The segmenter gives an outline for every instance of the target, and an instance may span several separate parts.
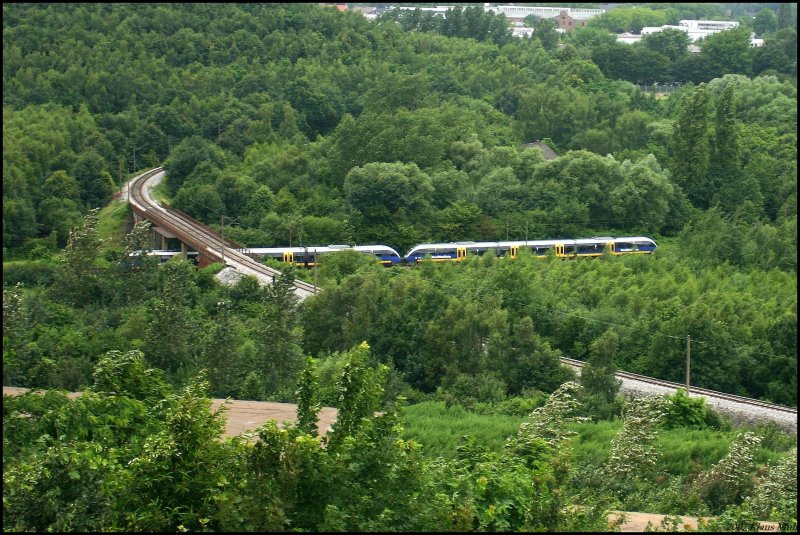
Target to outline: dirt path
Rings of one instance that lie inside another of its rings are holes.
[[[296,421],[296,404],[286,403],[234,400],[212,399],[212,409],[215,410],[225,403],[227,407],[225,415],[226,419],[226,436],[233,437],[244,431],[253,431],[271,418],[280,424],[286,421]],[[318,415],[318,429],[320,436],[324,436],[336,418],[336,408],[323,407]],[[26,392],[26,388],[3,386],[3,395],[16,395]],[[80,393],[68,393],[69,398],[75,398],[81,394]]]

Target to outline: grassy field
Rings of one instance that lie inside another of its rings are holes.
[[[507,437],[516,433],[524,419],[519,417],[475,414],[456,406],[446,407],[444,402],[426,402],[402,408],[400,412],[404,427],[404,438],[418,441],[427,455],[434,457],[454,458],[459,437],[466,435],[474,437],[477,443],[490,450],[500,451]],[[736,431],[675,429],[661,431],[658,438],[660,457],[657,470],[674,475],[684,475],[708,468],[727,454]],[[608,458],[611,442],[622,427],[622,421],[590,423],[571,423],[566,426],[577,434],[570,439],[574,458],[592,464],[601,465]],[[767,436],[756,452],[757,464],[773,463],[786,451],[796,444],[796,438],[766,430],[761,433]]]

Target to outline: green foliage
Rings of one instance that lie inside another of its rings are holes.
[[[638,400],[631,400],[625,403],[622,414],[623,428],[612,441],[609,458],[603,469],[610,490],[613,494],[622,495],[633,490],[631,484],[651,476],[657,462],[658,452],[655,442],[658,435],[658,427],[665,413],[665,401],[662,397],[651,397]]]
[[[91,390],[98,393],[123,396],[143,401],[155,402],[166,397],[169,391],[167,383],[163,380],[161,370],[147,368],[143,352],[133,350],[123,353],[119,351],[111,351],[103,355],[98,362],[93,373],[94,383]]]
[[[129,461],[129,468],[116,483],[125,491],[115,505],[125,520],[121,527],[132,530],[176,531],[181,529],[198,530],[208,527],[219,499],[228,483],[225,463],[218,462],[224,458],[225,445],[216,440],[224,429],[224,421],[221,415],[222,408],[215,412],[210,411],[210,400],[204,396],[209,384],[200,378],[188,386],[182,394],[174,395],[165,413],[164,428],[146,439],[140,452]]]
[[[316,400],[317,391],[316,378],[314,366],[314,360],[309,358],[299,380],[299,384],[297,394],[298,401],[297,408],[297,425],[298,429],[306,434],[313,436],[317,436],[317,414],[320,409],[320,405]]]
[[[339,395],[336,405],[338,410],[337,419],[332,428],[332,432],[327,438],[328,447],[335,448],[343,442],[347,436],[354,435],[362,425],[364,420],[378,410],[383,390],[383,385],[388,368],[384,365],[374,369],[368,368],[369,354],[369,346],[365,342],[354,348],[347,355],[347,359],[339,385]]]
[[[635,46],[616,43],[613,31],[724,15],[716,3],[619,8],[562,37],[568,46],[555,52],[551,21],[539,21],[534,41],[512,38],[506,20],[476,6],[454,8],[445,19],[415,11],[393,11],[374,24],[355,12],[308,4],[10,4],[4,7],[4,234],[4,258],[63,259],[56,268],[4,265],[4,384],[83,389],[94,381],[95,393],[65,408],[26,401],[31,417],[5,419],[20,441],[4,434],[4,529],[14,530],[212,529],[216,530],[557,529],[596,524],[610,498],[597,480],[611,437],[580,453],[594,464],[572,483],[597,499],[587,517],[563,506],[569,458],[526,435],[518,455],[498,447],[511,432],[458,430],[492,442],[488,452],[464,442],[457,464],[424,462],[420,447],[400,436],[393,415],[372,416],[400,391],[422,398],[434,392],[493,416],[531,413],[549,393],[571,377],[557,362],[560,356],[590,359],[583,404],[603,418],[615,414],[610,373],[614,367],[680,381],[686,333],[693,337],[694,385],[796,405],[796,166],[795,7],[781,5],[775,20],[765,10],[752,21],[766,45],[752,49],[747,27],[709,37],[690,55],[683,32],[652,33]],[[655,236],[660,248],[654,255],[565,262],[530,257],[468,259],[457,264],[385,270],[363,255],[344,253],[318,268],[325,291],[296,307],[290,289],[292,270],[263,291],[248,281],[228,290],[217,286],[208,267],[198,272],[186,264],[129,263],[127,253],[145,248],[143,227],[122,238],[123,203],[110,204],[98,224],[89,209],[103,204],[131,172],[164,164],[168,202],[211,224],[238,217],[230,235],[247,246],[378,241],[402,249],[423,241],[633,234]],[[688,479],[725,452],[669,439],[652,476],[619,490],[627,505],[703,513],[739,507],[748,489],[730,482],[690,486]],[[299,430],[265,430],[272,451],[245,469],[249,451],[211,437],[219,423],[203,417],[203,395],[302,401],[306,415]],[[333,457],[312,436],[311,413],[318,402],[346,406]],[[668,425],[709,425],[715,415],[676,395]],[[184,385],[205,367],[210,388],[189,401],[169,396],[163,384]],[[630,85],[674,80],[687,86],[657,99]],[[537,140],[562,149],[552,162],[519,145]],[[788,499],[765,492],[782,522],[790,520]],[[319,384],[302,372],[308,354],[318,356]],[[763,440],[783,452],[787,440],[766,429]],[[340,400],[340,379],[345,370],[349,394]],[[372,351],[354,358],[363,340]],[[434,450],[455,456],[452,444]]]
[[[19,260],[21,261],[3,262],[3,279],[4,285],[10,286],[20,284],[29,287],[37,286],[48,287],[54,283],[56,276],[56,267],[50,262],[39,260]]]
[[[63,260],[57,275],[55,286],[57,295],[64,301],[79,306],[99,299],[98,280],[96,272],[95,263],[101,243],[97,230],[99,209],[93,209],[87,213],[81,226],[71,233],[69,242],[63,253]]]
[[[752,494],[748,497],[745,503],[755,514],[760,519],[779,521],[781,530],[790,531],[797,528],[796,508],[793,504],[797,504],[797,449],[795,448],[786,454],[784,458],[774,466],[770,466],[766,472],[757,482]]]
[[[727,455],[707,471],[700,474],[693,484],[714,513],[720,513],[728,506],[739,502],[751,489],[750,471],[753,467],[753,458],[754,450],[761,440],[760,437],[748,432],[743,432],[738,435],[733,442]]]
[[[666,407],[666,413],[664,419],[663,424],[666,429],[673,429],[681,427],[696,429],[703,429],[706,425],[706,413],[711,410],[705,405],[705,398],[701,397],[690,398],[686,393],[685,389],[678,389],[673,396],[668,395],[667,398],[669,402]]]

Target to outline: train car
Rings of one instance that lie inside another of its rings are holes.
[[[614,239],[614,254],[650,254],[656,250],[657,244],[651,239],[647,237],[620,237]]]
[[[199,251],[187,251],[183,252],[179,250],[150,250],[148,251],[139,251],[130,253],[129,257],[133,260],[144,253],[148,256],[157,258],[159,263],[162,264],[176,256],[185,255],[186,260],[195,265],[198,265],[199,259]]]
[[[329,245],[327,246],[292,247],[260,248],[249,248],[244,252],[255,259],[272,258],[282,262],[291,263],[300,267],[315,267],[320,261],[320,255],[345,250],[353,250],[374,257],[383,265],[389,267],[399,263],[403,260],[393,248],[383,245],[363,245],[359,246],[339,245]]]
[[[516,257],[520,249],[530,250],[535,256],[545,258],[552,249],[556,257],[563,258],[590,257],[600,256],[607,250],[613,255],[634,254],[650,254],[657,248],[656,244],[652,239],[645,237],[595,237],[593,238],[513,241],[436,243],[420,244],[411,249],[404,258],[405,263],[413,264],[421,261],[440,262],[460,261],[469,256],[482,256],[488,253],[500,257]]]
[[[362,245],[360,246],[353,246],[352,249],[361,253],[374,256],[382,265],[389,267],[396,265],[402,262],[402,258],[396,250],[388,246],[382,245]]]

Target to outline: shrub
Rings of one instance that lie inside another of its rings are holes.
[[[699,397],[692,398],[688,396],[685,389],[678,389],[674,395],[666,395],[667,402],[665,417],[663,421],[663,426],[667,429],[674,429],[680,427],[685,427],[695,429],[701,429],[706,427],[706,414],[707,408],[705,402],[705,398]]]
[[[20,261],[11,263],[4,263],[3,268],[3,283],[6,285],[14,285],[21,282],[25,287],[39,286],[51,286],[55,278],[56,268],[50,264],[36,261]]]

